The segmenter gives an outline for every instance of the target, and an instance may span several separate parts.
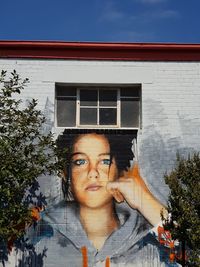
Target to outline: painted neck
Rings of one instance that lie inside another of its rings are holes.
[[[89,208],[84,206],[80,206],[80,219],[84,229],[85,229],[87,235],[90,240],[96,248],[96,249],[100,249],[103,245],[108,236],[115,230],[119,227],[119,221],[114,210],[113,203],[109,203],[109,204],[102,207],[94,208]]]

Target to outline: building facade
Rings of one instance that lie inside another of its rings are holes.
[[[131,139],[129,163],[121,169],[130,172],[134,170],[134,163],[138,164],[141,176],[151,192],[161,203],[165,204],[169,192],[163,178],[164,174],[172,169],[178,151],[183,157],[200,149],[200,45],[168,44],[129,44],[44,42],[24,42],[0,41],[0,69],[10,72],[14,69],[24,78],[29,78],[30,83],[21,95],[24,101],[33,98],[38,99],[38,106],[44,113],[47,119],[45,126],[46,131],[52,131],[58,139],[68,142],[79,135],[94,134],[105,135],[114,141],[115,149],[120,150],[121,156],[119,164],[123,165],[123,158],[128,152],[124,149],[126,141]],[[50,206],[58,205],[63,198],[60,177],[40,177],[41,190],[45,195]],[[158,265],[146,265],[146,261],[140,264],[129,261],[116,262],[108,252],[111,266],[151,266],[162,266]],[[99,258],[87,263],[91,266],[105,266],[107,259]],[[45,259],[43,264],[34,266],[55,266],[53,262],[45,265]],[[17,267],[18,259],[14,258]],[[60,258],[56,253],[58,263]],[[80,266],[77,262],[74,266]]]

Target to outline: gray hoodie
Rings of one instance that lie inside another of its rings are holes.
[[[137,210],[131,209],[128,205],[124,203],[116,205],[116,210],[121,226],[108,237],[100,251],[96,250],[88,238],[79,220],[79,210],[76,203],[67,203],[64,200],[46,212],[36,227],[31,227],[28,233],[29,240],[24,247],[21,243],[22,257],[17,267],[83,267],[84,256],[88,267],[104,267],[106,258],[109,258],[110,263],[110,267],[121,267],[125,266],[150,267],[179,266],[177,263],[170,264],[167,249],[159,244],[154,234],[150,232],[151,226]],[[82,255],[84,250],[86,255]]]

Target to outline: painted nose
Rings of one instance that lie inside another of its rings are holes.
[[[98,170],[94,167],[91,167],[89,171],[88,176],[90,179],[97,179],[99,176]]]

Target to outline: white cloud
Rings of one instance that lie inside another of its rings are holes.
[[[112,33],[109,37],[110,40],[114,42],[121,42],[125,41],[126,42],[152,42],[154,41],[156,36],[154,32],[152,31],[147,31],[149,32],[143,31],[133,31],[129,30],[131,31],[122,31],[114,33]]]
[[[177,20],[176,19],[180,18],[180,14],[178,11],[161,7],[157,8],[149,9],[144,9],[139,12],[134,12],[134,5],[133,10],[125,11],[116,6],[116,3],[111,0],[108,0],[101,13],[99,20],[100,23],[104,23],[110,27],[110,25],[114,26],[111,34],[110,32],[108,39],[114,42],[122,41],[131,42],[153,42],[158,39],[158,34],[156,29],[156,25],[163,20],[167,21],[171,19]],[[136,1],[140,1],[152,3],[164,1],[168,0],[133,0]]]
[[[126,14],[125,14],[119,10],[115,7],[114,2],[110,1],[107,1],[105,7],[104,6],[104,11],[101,17],[101,20],[114,21],[120,20],[124,18]]]
[[[103,17],[104,19],[111,20],[111,21],[114,20],[118,20],[123,18],[124,16],[125,15],[121,12],[114,10],[110,10],[110,11],[104,14]]]
[[[160,8],[156,10],[150,10],[142,11],[136,14],[135,14],[129,10],[129,13],[121,11],[112,0],[108,0],[105,5],[100,17],[100,21],[121,22],[125,23],[127,25],[131,23],[133,22],[131,21],[142,22],[146,22],[161,19],[175,18],[179,18],[180,17],[180,13],[178,11],[170,9],[166,9]],[[135,1],[139,1],[145,3],[157,3],[167,1],[169,0],[133,0]]]
[[[166,2],[169,0],[137,0],[137,2],[145,3],[150,4],[154,4]]]
[[[179,18],[180,16],[179,12],[178,12],[174,10],[162,10],[162,11],[157,13],[157,17],[160,18]]]
[[[164,10],[148,11],[135,15],[131,16],[130,19],[134,22],[141,23],[143,24],[155,21],[157,21],[165,19],[176,19],[180,18],[180,13],[178,11],[172,10],[168,9],[170,10]]]

